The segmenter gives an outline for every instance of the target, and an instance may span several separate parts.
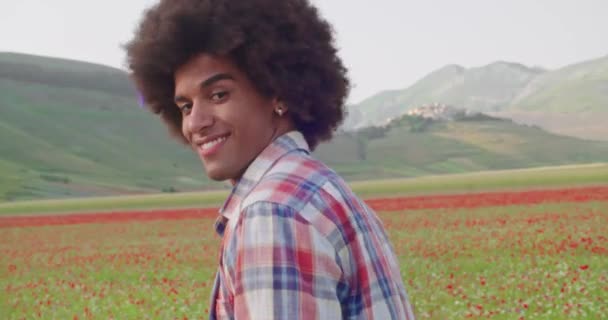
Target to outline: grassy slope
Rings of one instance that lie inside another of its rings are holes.
[[[204,185],[200,164],[192,154],[167,137],[166,131],[154,116],[138,108],[134,100],[97,91],[51,87],[43,84],[23,83],[0,78],[0,92],[4,93],[1,102],[3,116],[0,120],[0,149],[4,166],[0,165],[3,175],[19,177],[19,183],[2,183],[5,189],[13,189],[4,195],[19,198],[69,195],[76,196],[116,191],[160,191],[161,186],[173,186],[179,188],[195,187],[199,188]],[[70,179],[66,185],[53,180]]]
[[[316,153],[340,173],[354,180],[369,179],[370,176],[380,178],[408,177],[435,174],[459,173],[484,170],[510,169],[576,163],[608,162],[608,143],[585,141],[573,138],[553,135],[533,127],[517,125],[507,121],[491,121],[469,121],[442,123],[434,123],[423,132],[411,132],[407,126],[396,127],[387,132],[386,137],[367,141],[366,160],[358,160],[356,139],[348,136],[338,136],[336,145],[322,145]]]
[[[32,66],[41,68],[41,70],[58,71],[68,71],[74,73],[84,73],[107,72],[116,71],[117,69],[101,65],[85,62],[81,62],[67,59],[46,57],[34,55],[8,52],[0,52],[0,63]]]

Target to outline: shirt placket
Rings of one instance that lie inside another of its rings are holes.
[[[231,317],[229,312],[226,308],[227,303],[226,298],[226,281],[223,256],[224,254],[225,242],[227,238],[225,230],[228,225],[228,219],[224,216],[220,216],[216,222],[215,227],[216,230],[221,237],[220,246],[218,254],[218,269],[216,273],[215,281],[212,293],[212,299],[211,306],[212,310],[210,319],[224,319],[226,316]],[[228,302],[232,304],[232,301]]]

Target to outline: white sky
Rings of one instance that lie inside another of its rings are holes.
[[[484,65],[499,60],[517,62],[532,66],[555,68],[608,54],[608,0],[356,0],[312,0],[335,28],[341,55],[350,72],[354,86],[349,102],[357,102],[381,90],[407,87],[426,74],[447,64],[453,63],[468,67]],[[117,67],[124,67],[124,51],[119,47],[129,39],[145,8],[156,2],[151,0],[109,0],[103,1],[81,0],[0,0],[0,51],[21,52],[95,62]]]

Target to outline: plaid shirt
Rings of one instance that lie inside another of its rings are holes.
[[[291,319],[415,319],[402,281],[396,256],[381,223],[373,211],[357,198],[341,178],[334,172],[310,156],[308,146],[301,133],[293,131],[276,139],[254,160],[238,182],[222,208],[215,226],[217,232],[222,236],[219,267],[211,297],[210,319]]]

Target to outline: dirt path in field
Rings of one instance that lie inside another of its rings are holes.
[[[608,186],[590,187],[504,192],[490,192],[469,194],[437,195],[370,199],[365,202],[373,209],[377,211],[395,211],[429,209],[452,208],[450,209],[535,204],[544,203],[608,201]],[[214,219],[218,213],[218,208],[194,208],[190,209],[102,212],[75,214],[24,216],[10,216],[0,217],[0,228],[82,224],[95,223],[112,223],[130,221],[170,220],[187,219]]]

